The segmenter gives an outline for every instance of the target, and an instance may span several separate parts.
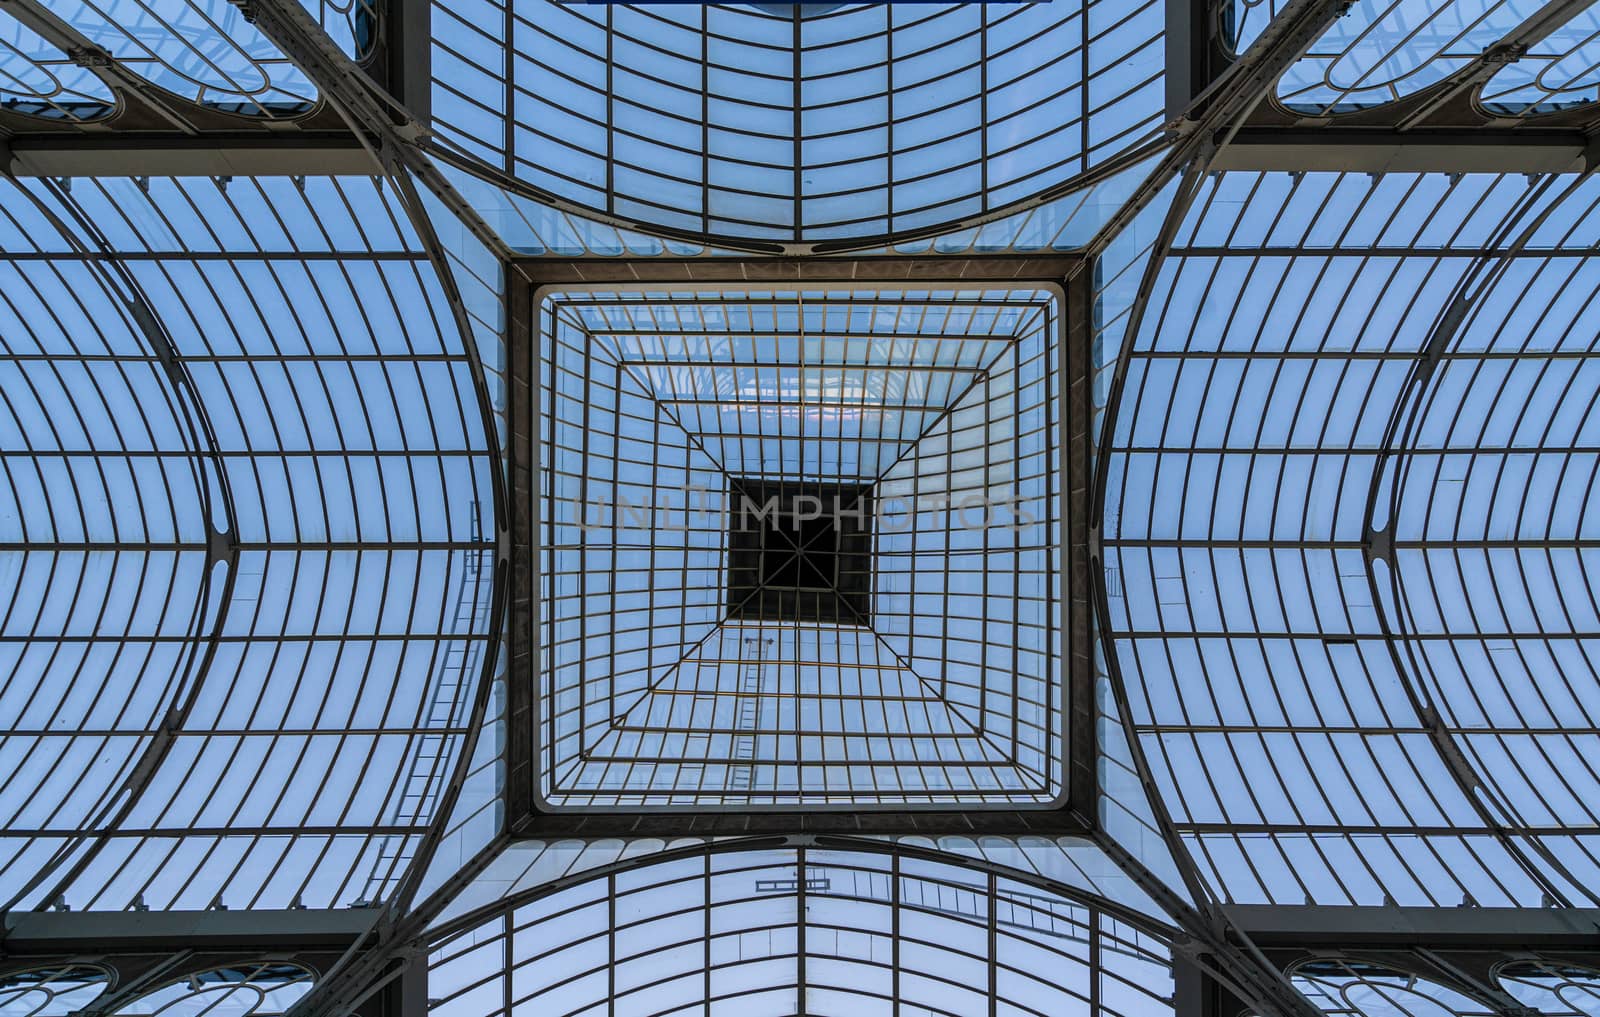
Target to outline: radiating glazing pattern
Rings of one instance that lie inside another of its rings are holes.
[[[410,226],[387,184],[363,179],[112,180],[6,187],[0,224],[4,393],[0,400],[0,569],[13,595],[0,616],[0,713],[13,719],[0,747],[7,765],[0,787],[0,888],[7,900],[37,908],[62,900],[74,909],[341,906],[384,898],[402,875],[446,785],[487,649],[492,572],[491,435],[462,341]]]
[[[1500,988],[1522,1005],[1553,1017],[1593,1017],[1600,1014],[1600,971],[1550,959],[1539,958],[1513,961],[1501,966],[1498,972]]]
[[[796,1013],[882,1015],[916,1012],[949,1017],[986,1013],[1150,1017],[1171,1013],[1170,953],[1161,938],[1092,898],[1045,892],[1011,878],[949,864],[875,853],[807,849],[695,854],[604,874],[553,893],[525,895],[499,913],[461,922],[432,945],[430,991],[438,1017],[490,1017],[528,1009],[551,1014],[671,1014],[785,1017]]]
[[[197,972],[140,997],[116,1010],[117,1017],[279,1017],[310,990],[314,980],[311,972],[295,964],[263,961]]]
[[[1300,965],[1292,971],[1294,985],[1329,1017],[1489,1017],[1503,1012],[1485,999],[1414,974],[1359,960],[1329,959]]]
[[[1424,905],[1589,903],[1598,874],[1594,636],[1600,628],[1590,584],[1578,578],[1592,568],[1596,352],[1591,310],[1600,282],[1593,255],[1596,185],[1567,178],[1227,174],[1208,182],[1167,258],[1133,346],[1115,430],[1105,506],[1106,585],[1121,672],[1162,794],[1196,860],[1229,901]]]
[[[1296,112],[1317,116],[1335,114],[1371,107],[1402,98],[1441,81],[1470,64],[1543,6],[1538,0],[1451,0],[1445,4],[1429,0],[1357,0],[1350,12],[1339,18],[1305,55],[1285,72],[1277,88],[1278,101]],[[1252,28],[1262,20],[1258,13],[1250,24]]]
[[[35,968],[0,976],[0,1015],[7,1017],[55,1017],[85,1009],[106,990],[109,974],[102,969],[85,965],[72,965],[63,967]]]
[[[844,290],[661,294],[551,293],[542,306],[543,619],[547,674],[543,723],[545,797],[557,803],[700,803],[1047,802],[1061,791],[1061,592],[1059,308],[1046,292]],[[753,594],[736,592],[731,493],[745,498],[750,485],[779,480],[810,486],[831,519],[823,485],[867,485],[870,503],[851,496],[837,510],[871,518],[870,597],[837,624],[819,625],[801,601],[761,620],[741,611]]]
[[[247,19],[244,9],[229,0],[52,0],[49,12],[115,59],[122,66],[177,96],[226,111],[252,117],[285,117],[305,113],[317,100],[317,88]]]
[[[957,222],[1032,197],[1150,136],[1161,118],[1163,12],[1159,3],[1068,2],[1018,5],[585,5],[487,1],[434,6],[433,124],[461,150],[549,195],[628,220],[692,234],[784,241],[873,236]]]
[[[1581,12],[1533,46],[1519,60],[1506,64],[1482,88],[1479,99],[1484,107],[1494,113],[1521,116],[1535,116],[1595,103],[1600,97],[1600,9],[1591,7]]]
[[[112,111],[117,102],[108,85],[92,69],[76,64],[66,53],[8,14],[0,11],[0,110],[51,119],[78,122],[100,119]]]

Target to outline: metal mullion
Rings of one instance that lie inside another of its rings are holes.
[[[999,1017],[998,950],[998,914],[999,902],[998,877],[991,871],[987,877],[987,920],[986,924],[987,954],[986,958],[988,1010],[989,1017]],[[1091,965],[1089,977],[1094,978],[1096,971]]]
[[[579,757],[586,755],[588,748],[587,702],[588,698],[588,639],[587,578],[589,570],[588,555],[588,533],[580,526],[578,535],[576,593],[578,608],[576,623],[577,631],[578,703],[577,744]],[[592,359],[586,355],[582,357],[581,397],[577,400],[585,419],[580,436],[579,461],[584,467],[579,478],[579,492],[578,511],[582,513],[590,501],[589,492],[590,429],[587,420],[587,409],[592,403]],[[617,523],[613,506],[613,529]]]
[[[992,207],[989,169],[991,157],[989,138],[990,119],[989,114],[989,31],[988,5],[980,4],[977,9],[979,24],[977,35],[979,43],[979,120],[980,180],[980,207],[987,211]]]
[[[470,359],[466,354],[352,354],[330,355],[306,354],[253,354],[182,354],[177,358],[186,364],[217,364],[358,363],[467,363]],[[119,366],[140,365],[159,366],[162,362],[158,355],[80,354],[14,354],[0,354],[0,362],[15,363],[52,363],[66,361],[83,364],[100,363]],[[306,451],[300,452],[289,451],[283,454],[336,456],[340,453]],[[118,450],[117,455],[151,454],[143,450]],[[223,451],[221,456],[238,455],[243,453]],[[440,454],[452,454],[442,449]],[[90,454],[82,451],[71,454]]]
[[[797,242],[804,233],[804,144],[803,121],[804,83],[804,61],[802,5],[797,4],[792,7],[792,90],[791,109],[792,149],[793,223],[791,235]]]
[[[990,645],[991,535],[986,502],[982,542],[979,633],[980,653],[978,703],[980,731],[989,732],[988,673],[988,649]],[[983,468],[983,493],[987,497],[993,469],[993,442],[986,434],[982,442]],[[990,410],[993,405],[993,388],[994,372],[990,371],[982,377],[986,422],[990,417]],[[1021,396],[1019,384],[1014,380],[1012,384],[1013,417],[1019,416]],[[1018,690],[1018,673],[1014,664],[1012,675],[1012,700],[1015,705]],[[1011,729],[1014,735],[1016,724],[1014,711]],[[1014,450],[1013,464],[1021,464]],[[1010,348],[1014,357],[1016,338]],[[1012,612],[1015,619],[1015,600]],[[1013,655],[1017,651],[1013,641]],[[1013,568],[1017,568],[1020,563],[1014,563]]]
[[[931,334],[923,330],[877,329],[858,331],[850,327],[841,328],[803,329],[785,330],[777,327],[765,333],[775,338],[799,338],[802,331],[812,338],[834,338],[847,340],[886,340],[914,345],[918,343],[941,343],[955,341],[977,343],[1008,342],[1016,337],[1004,333],[986,332],[937,332]],[[650,338],[683,337],[706,338],[730,338],[727,331],[707,327],[695,328],[687,324],[678,328],[657,330],[617,327],[590,330],[592,336]],[[951,303],[933,302],[919,303],[919,307],[967,307],[1018,306],[1011,302],[971,302]],[[895,300],[897,319],[904,320],[908,300]],[[761,301],[756,306],[787,306],[798,301]],[[857,366],[879,369],[889,366],[868,361]],[[836,285],[831,283],[820,283],[824,287]],[[1030,323],[1025,321],[1018,326],[1023,327]],[[645,306],[656,306],[654,301]]]
[[[138,850],[129,851],[124,859],[117,865],[112,878],[104,881],[102,888],[109,888],[117,877],[134,865],[137,858],[148,875],[129,896],[130,901],[141,900],[160,879],[168,863],[183,847],[183,840],[175,837],[157,859],[139,858],[143,852]],[[141,847],[152,842],[150,835],[141,830],[137,835]],[[307,880],[314,878],[318,867],[314,865],[307,869]],[[94,897],[96,901],[104,895],[104,889]],[[172,894],[173,899],[181,895],[181,889]],[[301,893],[306,888],[302,882]]]
[[[604,29],[605,49],[604,56],[605,78],[605,149],[604,154],[605,176],[605,211],[609,214],[616,215],[615,162],[615,152],[616,110],[614,44],[616,33],[615,19],[616,7],[608,5],[605,9]]]
[[[797,916],[796,983],[799,1012],[804,1015],[807,1011],[807,971],[806,964],[807,946],[806,933],[808,905],[807,900],[808,867],[807,862],[807,849],[803,847],[795,848],[797,861],[797,881],[796,896]]]
[[[703,854],[704,866],[702,887],[704,903],[704,915],[703,934],[704,938],[703,961],[703,989],[704,1002],[703,1017],[712,1017],[713,984],[712,971],[713,914],[712,871],[712,853],[708,851]]]
[[[892,1017],[899,1017],[901,998],[900,976],[901,972],[901,915],[902,911],[901,894],[901,857],[899,851],[890,854],[890,872],[891,890],[890,894],[891,984]]]
[[[543,409],[545,428],[536,439],[545,447],[537,459],[540,464],[548,464],[544,476],[535,475],[533,495],[538,500],[557,497],[556,482],[553,469],[557,460],[556,427],[557,372],[554,367],[558,342],[556,337],[559,327],[555,305],[546,302],[538,310],[540,324],[535,335],[538,343],[537,378],[530,381],[530,387],[537,383],[538,393],[535,412]],[[540,568],[540,588],[533,593],[538,600],[553,600],[557,589],[558,553],[550,549],[555,542],[555,511],[539,513],[545,552],[549,561],[549,569]],[[540,610],[539,617],[541,635],[538,642],[546,655],[556,631],[553,611]],[[553,776],[556,769],[555,736],[543,740],[543,771]],[[545,715],[540,721],[553,736],[555,730],[554,718]],[[551,351],[549,357],[543,352],[547,341]],[[539,421],[535,416],[535,428]]]

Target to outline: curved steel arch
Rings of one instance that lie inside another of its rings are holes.
[[[210,465],[211,473],[195,485],[202,494],[204,517],[207,523],[206,564],[197,595],[201,618],[210,596],[216,564],[225,564],[226,571],[208,636],[195,633],[183,671],[185,678],[163,714],[160,731],[146,747],[123,786],[103,802],[98,816],[88,825],[100,827],[99,834],[81,833],[58,848],[53,861],[60,863],[78,854],[69,868],[58,873],[55,864],[42,866],[34,878],[23,885],[4,906],[13,908],[48,879],[55,878],[54,888],[43,895],[45,904],[54,904],[106,844],[107,838],[138,805],[143,789],[151,783],[202,689],[226,620],[236,578],[237,548],[232,497],[215,432],[187,369],[138,284],[125,267],[113,261],[90,261],[93,270],[109,293],[120,294],[127,312],[157,359],[179,405],[189,432],[189,446]],[[100,254],[110,253],[110,248],[71,201],[70,194],[55,183],[48,185],[58,203],[77,220],[70,226],[33,193],[27,192],[39,211],[75,249],[86,251],[85,237],[92,238]],[[220,506],[211,505],[213,484],[220,495]],[[224,531],[215,527],[219,515],[228,524]],[[79,853],[80,846],[92,839],[91,847]]]
[[[414,176],[470,228],[494,255],[504,258],[504,247],[412,144],[417,126],[407,118],[397,128],[391,103],[378,94],[349,56],[337,48],[299,4],[288,0],[258,0],[257,17],[262,28],[303,70],[378,160],[402,196],[409,220],[438,276],[462,343],[470,355],[468,364],[484,433],[494,439],[499,433],[484,366],[485,358],[461,295],[450,259],[430,220],[413,181]],[[509,506],[501,442],[492,439],[488,446],[497,550],[493,570],[488,643],[472,692],[467,735],[427,833],[405,871],[400,889],[387,902],[370,938],[356,944],[294,1008],[295,1014],[344,1013],[401,975],[401,969],[383,973],[409,931],[426,923],[411,906],[442,838],[474,756],[494,682],[496,658],[504,629],[510,564],[508,560]],[[455,880],[448,880],[429,900],[437,900],[477,868],[469,863]]]
[[[1453,1017],[1510,1017],[1520,1011],[1516,1001],[1498,991],[1496,987],[1477,984],[1467,977],[1456,974],[1443,964],[1419,965],[1415,968],[1398,966],[1393,956],[1367,958],[1358,953],[1332,953],[1325,957],[1300,962],[1290,967],[1288,977],[1327,1013],[1351,1017],[1376,1017],[1397,1011],[1404,1012],[1408,1002],[1450,1008]]]
[[[709,255],[730,252],[791,257],[838,255],[907,246],[923,241],[974,230],[1018,216],[1096,187],[1158,155],[1169,147],[1167,139],[1157,138],[1130,146],[1074,176],[1032,195],[987,210],[935,225],[875,233],[858,238],[769,241],[676,228],[587,207],[544,190],[474,158],[441,146],[437,141],[423,135],[416,144],[428,157],[512,195],[579,219],[634,234],[694,245]]]
[[[62,120],[80,123],[103,120],[117,111],[117,97],[106,82],[92,68],[75,65],[66,52],[26,24],[7,15],[0,15],[0,53],[10,53],[4,63],[11,64],[13,60],[24,62],[32,73],[24,77],[8,66],[6,76],[16,83],[16,87],[0,87],[0,109],[44,120]],[[76,95],[76,101],[63,101],[63,97]]]
[[[1509,268],[1513,259],[1560,205],[1559,200],[1541,202],[1544,190],[1554,187],[1555,179],[1549,179],[1525,196],[1525,205],[1506,217],[1496,239],[1463,278],[1419,352],[1401,394],[1396,399],[1374,469],[1362,524],[1368,578],[1387,648],[1401,674],[1406,675],[1405,690],[1446,765],[1468,800],[1507,850],[1554,901],[1570,907],[1573,903],[1562,885],[1552,881],[1529,855],[1529,849],[1549,869],[1562,875],[1566,884],[1588,894],[1591,902],[1600,903],[1600,895],[1588,889],[1537,839],[1525,849],[1516,836],[1515,811],[1501,797],[1493,782],[1476,770],[1445,723],[1427,690],[1417,646],[1407,638],[1407,597],[1403,592],[1393,548],[1393,531],[1400,509],[1406,458],[1416,449],[1417,435],[1431,384],[1437,380],[1440,357],[1453,346],[1475,306]],[[1382,582],[1373,566],[1380,561],[1387,565],[1389,601],[1402,610],[1392,618],[1378,595]],[[1587,174],[1574,179],[1567,187],[1568,194],[1577,192],[1591,176]],[[1375,526],[1379,503],[1387,500],[1383,527]]]
[[[599,887],[597,900],[605,901],[626,887],[666,889],[712,877],[713,872],[731,875],[767,870],[792,858],[804,873],[811,866],[841,868],[856,874],[879,875],[890,882],[927,878],[943,885],[947,882],[937,871],[982,873],[988,888],[971,901],[971,908],[936,897],[930,903],[925,897],[902,901],[899,889],[885,890],[879,885],[862,901],[869,903],[889,894],[881,903],[925,915],[936,921],[946,910],[961,922],[989,923],[991,972],[998,958],[994,951],[994,930],[999,908],[993,901],[1009,901],[1007,894],[993,895],[997,885],[1019,884],[1043,891],[1049,900],[1087,909],[1090,915],[1084,927],[1089,936],[1097,935],[1097,917],[1102,915],[1151,938],[1153,942],[1165,945],[1173,930],[1103,897],[1003,866],[976,864],[959,856],[887,842],[848,837],[745,838],[706,842],[668,849],[588,869],[519,892],[455,917],[428,932],[427,941],[436,955],[461,936],[472,934],[472,943],[482,942],[473,930],[508,919],[514,913],[536,909],[539,903],[592,886]],[[1023,930],[1015,935],[1066,935],[1051,928],[1042,929],[1027,916],[1042,907],[1047,917],[1053,909],[1034,902],[1023,902],[1017,906],[1028,914],[1013,915],[1013,921],[999,920],[1008,930],[1012,924]],[[802,874],[792,885],[775,882],[771,892],[828,895],[828,891],[811,875]],[[695,908],[702,910],[726,907],[738,913],[742,901],[707,897]],[[1091,985],[1102,976],[1092,948],[1084,957]],[[957,893],[982,891],[985,884],[968,884],[951,877],[947,884]],[[524,937],[519,935],[519,953],[513,957],[512,966],[543,963],[522,955]],[[887,857],[887,862],[849,864],[850,857]],[[854,900],[861,896],[858,877],[854,891],[844,890],[840,899]],[[548,969],[553,983],[570,974],[563,965],[558,971]],[[993,996],[1005,991],[992,977],[987,992]],[[878,962],[887,972],[903,970],[900,964]],[[547,945],[550,950],[560,950],[566,943],[558,937]],[[915,938],[908,929],[891,933],[892,938]],[[677,865],[703,858],[705,867]],[[1075,990],[1065,983],[1057,989],[1064,995]],[[679,976],[658,972],[658,976],[669,982]],[[916,972],[910,961],[903,966],[908,975]],[[713,858],[732,856],[727,863],[713,863]],[[749,925],[748,932],[761,932],[765,926]],[[717,936],[735,935],[732,929],[721,929]],[[759,887],[750,901],[758,900],[763,892]],[[800,923],[808,926],[816,924],[801,917]],[[989,901],[984,915],[973,909],[985,909],[984,900]],[[533,986],[524,984],[519,991],[525,992]],[[801,976],[798,984],[805,987],[807,980]],[[1096,990],[1083,987],[1086,996]],[[500,976],[509,977],[510,966]],[[476,995],[468,1005],[478,1005]],[[932,866],[936,871],[925,871],[924,866]],[[704,949],[711,950],[709,937]]]
[[[1526,1006],[1563,1017],[1580,1017],[1600,1005],[1600,970],[1546,956],[1535,955],[1502,962],[1494,971],[1497,988]],[[1563,1004],[1569,1008],[1565,1015],[1553,1008]]]
[[[0,973],[0,1004],[17,1008],[21,1017],[50,1017],[52,1006],[63,1006],[62,998],[73,999],[74,1003],[96,1003],[112,991],[116,973],[109,968],[94,964],[75,963],[42,965],[34,961]],[[45,996],[43,1002],[30,1001],[29,996],[34,994]],[[25,1002],[31,1003],[29,1011],[21,1012],[20,1005]],[[91,996],[85,991],[98,985],[98,989]]]
[[[500,912],[517,908],[568,888],[608,876],[663,863],[712,854],[812,848],[889,855],[912,858],[1000,876],[1059,896],[1083,901],[1153,935],[1170,938],[1179,931],[1178,926],[1161,923],[1143,912],[1114,900],[1031,871],[940,850],[884,839],[852,836],[796,835],[713,838],[702,842],[671,847],[580,870],[538,884],[460,914],[427,929],[423,938],[431,941],[456,934]]]
[[[555,4],[505,10],[498,40],[444,4],[434,14],[434,43],[443,58],[433,78],[433,119],[441,143],[431,147],[508,181],[527,178],[521,188],[548,204],[617,225],[759,253],[806,254],[875,246],[891,235],[931,235],[1040,203],[1061,183],[1157,130],[1159,105],[1151,58],[1160,41],[1160,9],[1145,1],[1099,17],[1075,11],[961,8],[899,11],[886,7],[752,9],[709,7],[668,12],[618,7],[589,13]],[[1120,122],[1091,131],[1089,116],[1136,106],[1132,128]],[[524,54],[503,72],[486,70],[484,50],[514,51]],[[1094,64],[1084,59],[1089,41],[1122,49],[1122,59]],[[497,92],[506,98],[501,109],[490,111],[479,98]],[[601,70],[615,52],[623,73]]]

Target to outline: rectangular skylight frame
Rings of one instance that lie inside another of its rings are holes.
[[[827,294],[833,304],[907,293],[1048,294],[1055,361],[1049,398],[1054,446],[1045,454],[1056,456],[1052,496],[1056,510],[1054,549],[1056,557],[1053,646],[1055,674],[1047,744],[1059,749],[1046,763],[1051,795],[1032,801],[968,793],[967,787],[924,800],[907,800],[877,787],[882,796],[757,802],[729,801],[719,786],[709,795],[658,795],[646,800],[589,799],[573,805],[544,797],[542,755],[548,757],[541,717],[546,703],[528,687],[513,689],[513,746],[526,739],[527,753],[514,752],[510,799],[525,806],[514,810],[513,828],[532,835],[556,815],[574,816],[561,822],[593,826],[594,817],[610,814],[665,818],[674,814],[721,814],[729,818],[788,815],[802,826],[829,813],[877,814],[894,824],[893,815],[922,815],[917,825],[940,822],[940,815],[986,813],[1004,825],[1006,815],[1037,817],[1020,821],[1029,829],[1041,833],[1054,828],[1083,829],[1083,815],[1067,810],[1068,788],[1075,780],[1081,802],[1087,773],[1092,773],[1092,727],[1084,724],[1088,647],[1068,645],[1069,633],[1077,631],[1077,642],[1086,642],[1087,624],[1072,621],[1086,603],[1082,590],[1069,579],[1072,567],[1085,567],[1083,535],[1087,521],[1069,514],[1076,495],[1069,490],[1068,472],[1081,473],[1087,452],[1070,444],[1075,436],[1082,443],[1087,431],[1082,421],[1071,420],[1069,386],[1082,381],[1083,342],[1067,343],[1069,310],[1063,287],[1049,281],[1018,283],[1013,276],[1003,282],[963,281],[859,283],[845,282],[690,284],[674,281],[609,284],[555,284],[531,289],[522,320],[536,322],[551,294],[670,293],[675,301],[705,300],[718,292],[736,300],[754,293],[777,294],[790,301],[795,293]],[[533,406],[530,434],[544,436],[549,423]],[[1073,333],[1081,336],[1080,307],[1071,308]],[[539,589],[538,561],[530,561],[532,589]],[[542,505],[531,505],[530,526],[535,530]],[[528,662],[537,659],[537,652],[517,652],[514,639],[513,653]],[[802,769],[829,762],[802,758]],[[536,338],[529,366],[541,356]],[[537,638],[537,622],[526,631]],[[531,403],[540,397],[530,388]]]

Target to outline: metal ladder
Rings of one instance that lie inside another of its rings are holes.
[[[731,790],[749,792],[753,787],[758,738],[763,671],[763,646],[772,641],[756,637],[744,637],[740,679],[736,699],[735,731],[732,755],[733,762],[729,774],[729,786]]]
[[[390,816],[392,826],[421,826],[432,818],[446,782],[442,771],[447,765],[457,710],[463,710],[462,693],[472,689],[483,650],[480,639],[460,638],[447,642],[434,680],[429,688],[419,733],[414,736],[414,750],[407,762],[399,796]],[[474,634],[486,620],[491,606],[485,592],[485,577],[492,583],[493,551],[485,548],[468,552],[462,562],[451,632]],[[380,840],[378,854],[367,877],[357,906],[381,899],[385,884],[399,875],[410,860],[412,839],[404,835],[386,834]],[[481,507],[476,499],[470,505],[470,534],[480,534]]]

